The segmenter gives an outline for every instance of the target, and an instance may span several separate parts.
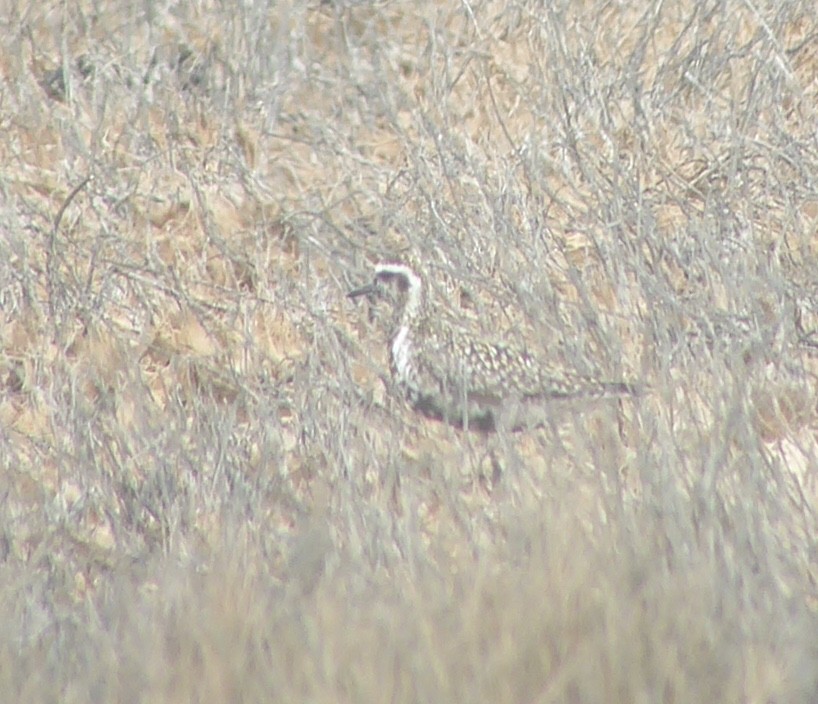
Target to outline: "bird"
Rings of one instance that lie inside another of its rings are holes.
[[[388,347],[392,380],[414,410],[427,417],[447,423],[463,430],[496,431],[501,428],[516,431],[548,423],[550,405],[561,401],[619,397],[638,394],[640,390],[636,384],[625,382],[605,382],[577,373],[570,373],[536,356],[522,345],[478,339],[466,329],[436,314],[427,303],[423,277],[409,265],[398,261],[385,261],[374,264],[374,278],[367,284],[348,292],[349,299],[366,298],[374,305],[391,307]]]

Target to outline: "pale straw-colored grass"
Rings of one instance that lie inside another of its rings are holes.
[[[812,3],[793,1],[518,2],[106,3],[5,1],[0,16],[0,694],[3,701],[813,702],[818,692],[816,634],[816,297],[818,28]],[[414,415],[390,389],[382,329],[344,295],[368,277],[372,260],[398,256],[423,268],[437,310],[496,338],[515,337],[590,374],[637,380],[650,390],[638,398],[580,412],[556,409],[551,427],[508,437],[467,436]]]

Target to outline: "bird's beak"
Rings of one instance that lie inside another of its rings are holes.
[[[376,288],[374,284],[371,283],[351,291],[346,296],[353,299],[363,296],[367,296],[375,293]]]

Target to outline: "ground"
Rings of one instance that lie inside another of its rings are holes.
[[[6,701],[813,702],[818,694],[816,316],[818,27],[813,4],[794,0],[475,2],[139,3],[1,1],[0,66],[0,659],[0,698]],[[344,294],[370,279],[372,262],[387,258],[409,262],[422,274],[437,314],[492,339],[513,340],[579,373],[640,384],[639,396],[575,408],[556,405],[547,427],[515,434],[464,433],[414,414],[391,387],[383,326]]]

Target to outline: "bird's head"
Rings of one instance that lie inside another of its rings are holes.
[[[347,294],[349,298],[354,298],[366,297],[373,307],[389,306],[392,311],[394,323],[400,325],[408,324],[419,314],[422,304],[422,281],[419,275],[410,267],[402,263],[386,262],[381,262],[375,265],[375,273],[372,281],[366,285],[352,291]]]

